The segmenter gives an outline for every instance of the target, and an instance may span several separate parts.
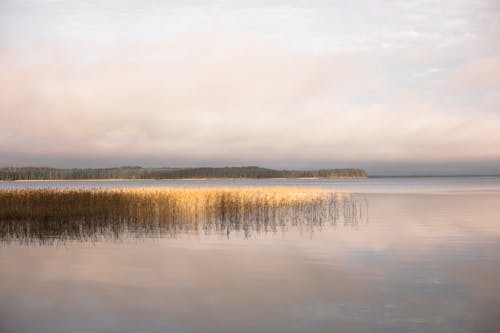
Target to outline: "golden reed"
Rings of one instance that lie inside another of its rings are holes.
[[[124,235],[142,237],[151,237],[167,235],[175,235],[181,232],[214,232],[229,235],[233,231],[242,231],[247,237],[253,232],[275,231],[291,226],[320,226],[327,223],[335,223],[340,219],[347,223],[354,223],[362,216],[362,205],[350,196],[310,188],[269,187],[265,188],[149,189],[72,190],[12,190],[0,191],[0,240],[4,242],[49,242],[61,240],[97,240],[101,238],[119,238]]]

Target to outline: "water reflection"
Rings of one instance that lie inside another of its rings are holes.
[[[28,246],[10,243],[0,249],[0,333],[105,332],[188,332],[193,333],[322,332],[440,332],[445,333],[498,332],[500,321],[500,222],[498,211],[500,196],[490,194],[476,195],[368,195],[362,196],[369,201],[370,222],[359,228],[326,228],[305,237],[298,228],[291,228],[281,235],[266,233],[245,239],[240,237],[221,238],[201,231],[195,236],[127,242],[71,243],[66,246]]]
[[[224,235],[228,238],[235,233],[247,238],[254,235],[284,231],[294,227],[303,232],[313,232],[325,227],[338,225],[355,226],[361,221],[368,219],[367,201],[360,195],[327,192],[323,190],[286,188],[250,189],[114,190],[23,190],[0,191],[0,241],[4,243],[47,244],[74,241],[86,241],[119,240],[127,238],[160,237],[175,237],[181,234],[194,234],[198,233]]]

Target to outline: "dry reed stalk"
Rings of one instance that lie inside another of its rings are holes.
[[[351,198],[321,190],[308,188],[269,187],[265,188],[165,189],[121,189],[99,190],[14,190],[0,191],[0,240],[7,241],[49,241],[54,239],[75,240],[95,239],[102,236],[114,238],[118,238],[123,234],[141,236],[174,235],[180,232],[213,232],[229,234],[231,230],[244,231],[247,236],[251,231],[260,232],[273,231],[291,225],[321,225],[328,221],[336,222],[342,214],[340,210],[347,212],[352,220],[357,207]]]

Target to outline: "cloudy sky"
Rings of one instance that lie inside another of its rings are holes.
[[[88,166],[99,167],[122,165],[164,166],[227,165],[259,165],[278,168],[363,167],[374,173],[425,172],[500,172],[500,4],[497,0],[383,1],[208,1],[36,1],[0,0],[0,165]]]

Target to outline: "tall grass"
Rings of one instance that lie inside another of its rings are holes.
[[[16,190],[0,191],[0,241],[28,243],[33,242],[51,242],[61,240],[94,240],[133,236],[138,237],[174,236],[180,233],[202,232],[223,234],[229,236],[231,232],[243,232],[246,237],[254,233],[276,231],[293,226],[304,228],[312,228],[341,221],[348,224],[356,223],[363,215],[363,205],[353,197],[315,189],[293,188],[274,188],[200,189],[131,189],[109,190]]]

